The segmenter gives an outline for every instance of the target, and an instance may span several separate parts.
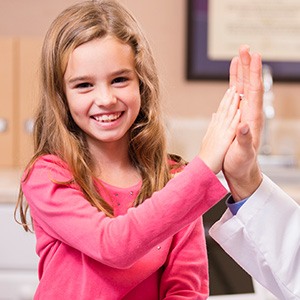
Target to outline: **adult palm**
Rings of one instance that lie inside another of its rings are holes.
[[[241,96],[240,108],[241,112],[241,120],[237,130],[235,138],[228,150],[224,160],[223,168],[223,172],[227,181],[234,199],[238,201],[251,195],[259,185],[262,179],[257,160],[257,153],[259,148],[261,132],[263,125],[263,110],[262,112],[263,100],[262,65],[261,56],[257,53],[249,54],[249,46],[242,45],[239,50],[239,56],[233,58],[230,67],[230,86],[236,86],[237,91]]]

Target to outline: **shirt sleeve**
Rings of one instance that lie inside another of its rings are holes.
[[[21,184],[25,197],[29,204],[31,215],[36,223],[52,238],[67,244],[94,259],[114,268],[125,269],[131,266],[157,244],[172,236],[197,219],[228,193],[215,175],[198,157],[189,163],[182,172],[169,181],[163,189],[155,193],[142,204],[135,208],[130,208],[126,215],[110,218],[101,213],[87,201],[77,186],[57,184],[71,179],[71,174],[64,166],[50,155],[41,158],[36,162],[27,179]],[[118,245],[126,245],[126,249]]]
[[[226,199],[226,204],[230,211],[233,215],[236,215],[238,211],[249,198],[249,197],[237,202],[234,201],[231,195]]]
[[[199,218],[198,220],[182,230],[174,236],[169,255],[164,266],[164,271],[161,279],[160,294],[160,299],[171,300],[184,299],[188,300],[201,299],[206,299],[209,293],[208,282],[208,264],[205,237],[203,226],[202,218]]]

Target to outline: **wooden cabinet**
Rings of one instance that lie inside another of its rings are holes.
[[[38,75],[37,76],[40,53],[42,44],[42,38],[38,37],[23,38],[12,38],[2,37],[0,40],[0,126],[0,167],[23,167],[31,157],[33,148],[32,135],[33,116],[37,101]]]
[[[14,79],[15,72],[14,68],[15,48],[15,41],[11,38],[0,38],[0,108],[0,166],[13,166],[16,155],[15,147],[16,143],[15,126],[16,125],[14,121],[15,120],[14,109],[16,105],[15,101],[14,88]]]
[[[19,64],[18,68],[19,80],[18,105],[19,113],[19,120],[17,133],[18,133],[19,152],[17,156],[16,163],[18,165],[26,164],[32,155],[33,147],[32,135],[33,119],[32,119],[37,105],[38,97],[38,71],[40,55],[42,44],[42,38],[21,38],[18,43]]]

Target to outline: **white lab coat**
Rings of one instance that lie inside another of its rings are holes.
[[[217,241],[224,250],[254,278],[271,292],[279,299],[300,299],[300,206],[267,177],[265,174],[262,183],[257,190],[238,211],[237,215],[233,216],[228,208],[219,221],[213,225],[209,232],[213,239]]]

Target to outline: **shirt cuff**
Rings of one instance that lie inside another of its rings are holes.
[[[248,199],[249,197],[237,202],[234,201],[231,195],[227,198],[226,203],[226,204],[229,209],[233,215],[236,215],[238,211]]]

